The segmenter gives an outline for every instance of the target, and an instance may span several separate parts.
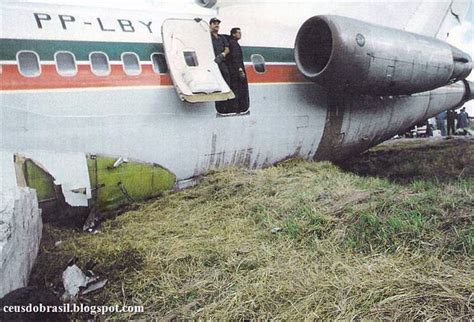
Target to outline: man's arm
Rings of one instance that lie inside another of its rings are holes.
[[[246,78],[245,70],[243,64],[240,46],[239,45],[236,40],[232,40],[228,42],[230,43],[231,59],[230,64],[231,64],[233,68],[235,73],[239,76],[242,81]]]
[[[235,68],[237,68],[239,64],[238,63],[236,52],[236,45],[234,41],[230,40],[229,43],[229,53],[230,55],[227,61],[227,62]]]
[[[216,56],[214,60],[214,62],[216,62],[218,64],[224,61],[225,58],[229,52],[229,51],[228,47],[225,47],[224,51]]]
[[[220,36],[223,37],[224,43],[224,53],[223,51],[224,57],[228,55],[230,51],[229,48],[229,42],[226,36]]]
[[[224,50],[223,52],[218,54],[214,60],[217,64],[221,63],[229,53],[229,43],[227,39],[223,36],[221,36],[219,37],[223,37],[224,46]]]

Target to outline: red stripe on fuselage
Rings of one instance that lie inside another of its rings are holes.
[[[57,73],[55,65],[41,65],[41,75],[34,77],[26,77],[20,74],[16,65],[1,65],[0,82],[0,90],[23,90],[46,89],[91,88],[139,86],[158,86],[173,85],[169,74],[159,74],[155,73],[151,65],[142,65],[142,71],[140,75],[132,76],[125,74],[121,65],[111,65],[111,73],[107,76],[98,76],[92,73],[89,65],[78,65],[78,71],[76,75],[68,77],[62,76]],[[266,72],[262,74],[256,73],[251,65],[246,67],[248,79],[250,83],[263,83],[280,82],[285,83],[302,82],[306,81],[294,65],[266,65]]]
[[[256,73],[252,66],[246,66],[246,71],[249,83],[288,83],[303,82],[307,82],[303,75],[297,69],[296,65],[266,65],[266,73]]]
[[[142,73],[137,76],[127,76],[120,65],[111,65],[111,73],[107,76],[100,76],[94,75],[88,65],[78,65],[78,70],[76,76],[65,77],[58,74],[55,65],[41,65],[41,75],[35,77],[26,77],[20,74],[16,65],[2,65],[3,72],[0,75],[0,90],[17,90],[50,89],[82,88],[101,87],[131,86],[166,85],[172,85],[171,80],[168,74],[156,74],[150,65],[142,66]]]

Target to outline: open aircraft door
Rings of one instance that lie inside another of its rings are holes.
[[[185,101],[192,103],[214,101],[222,101],[236,97],[223,78],[219,70],[218,66],[214,61],[215,57],[210,33],[209,26],[206,22],[198,18],[195,19],[169,19],[165,20],[162,26],[162,35],[165,54],[172,80],[180,98]]]

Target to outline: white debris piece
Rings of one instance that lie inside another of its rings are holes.
[[[283,230],[281,227],[275,227],[271,229],[271,233],[274,234]]]
[[[73,264],[73,265],[67,267],[65,271],[63,272],[62,277],[63,283],[65,290],[63,297],[63,301],[68,301],[73,299],[77,297],[82,287],[86,287],[88,278],[77,265]]]
[[[85,295],[96,291],[104,287],[108,281],[107,279],[103,280],[102,280],[95,283],[90,284],[82,293],[82,295]]]
[[[123,159],[124,158],[120,157],[114,162],[113,167],[116,168],[123,163]]]
[[[35,261],[39,248],[41,238],[42,228],[41,211],[39,209],[35,190],[27,188],[18,188],[17,183],[14,162],[13,153],[6,151],[0,151],[0,298],[6,294],[16,289],[26,286],[30,272]]]
[[[45,151],[21,151],[21,155],[34,161],[37,165],[41,167],[55,179],[55,184],[60,185],[66,202],[72,206],[88,206],[88,201],[92,196],[86,156],[84,153],[78,153],[74,152],[66,153],[51,152]]]
[[[101,280],[99,276],[95,276],[91,271],[87,271],[90,273],[91,277],[87,276],[83,272],[76,264],[71,264],[65,270],[62,275],[63,284],[66,292],[62,296],[62,302],[77,302],[80,296],[88,294],[96,291],[104,287],[108,281],[107,279]]]

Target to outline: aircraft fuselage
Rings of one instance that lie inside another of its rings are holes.
[[[329,90],[306,80],[297,69],[292,49],[296,28],[289,28],[290,35],[281,35],[293,39],[283,46],[269,40],[266,46],[264,37],[252,43],[258,36],[245,26],[246,20],[227,21],[240,26],[249,39],[242,42],[249,85],[250,105],[248,113],[224,115],[217,113],[214,102],[189,104],[180,100],[169,73],[160,71],[152,56],[164,52],[160,29],[165,18],[194,18],[195,14],[161,12],[157,14],[104,12],[98,13],[77,7],[55,8],[51,6],[19,5],[1,9],[5,27],[1,39],[1,69],[0,77],[1,105],[2,151],[29,156],[34,151],[47,151],[61,159],[61,154],[79,153],[99,154],[133,159],[160,165],[174,174],[178,182],[200,175],[210,169],[234,165],[256,168],[266,166],[292,156],[318,160],[335,160],[345,158],[369,148],[444,110],[458,105],[465,99],[466,89],[463,83],[455,83],[431,91],[401,96],[381,96],[361,95]],[[76,68],[68,75],[60,75],[57,53],[74,57]],[[138,57],[140,68],[131,75],[124,66],[124,53]],[[95,52],[107,58],[103,75],[93,70],[91,56]],[[19,62],[21,52],[26,59],[37,57],[39,72],[32,61],[23,72]],[[258,72],[253,57],[260,55],[265,59],[265,73]],[[9,26],[13,16],[22,21],[22,28]]]

